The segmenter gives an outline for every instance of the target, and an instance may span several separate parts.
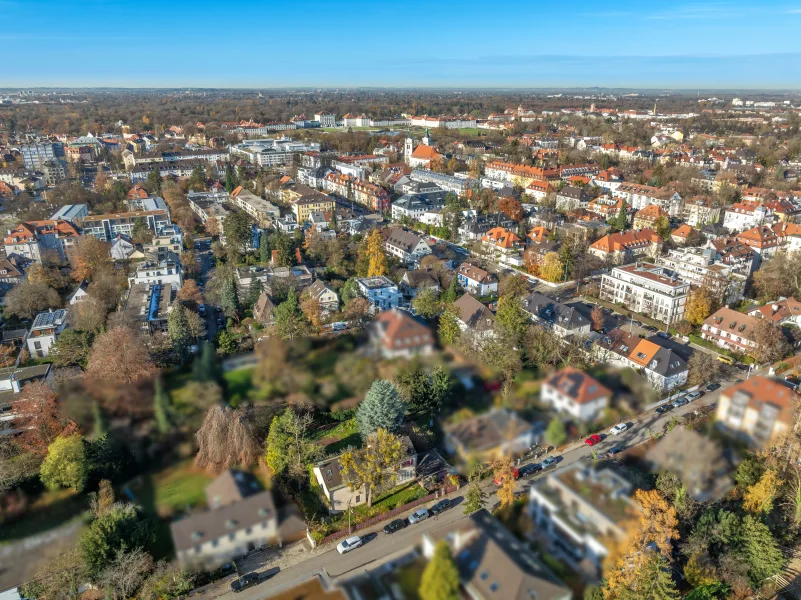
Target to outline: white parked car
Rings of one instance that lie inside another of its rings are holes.
[[[339,544],[338,544],[336,548],[338,553],[343,554],[348,552],[363,545],[363,539],[359,536],[353,536],[348,538]]]
[[[428,510],[424,508],[419,509],[410,515],[408,519],[410,524],[414,524],[422,521],[428,518],[430,514]]]
[[[616,435],[625,431],[628,429],[628,424],[624,423],[621,423],[616,425],[609,431],[610,436],[611,435]]]

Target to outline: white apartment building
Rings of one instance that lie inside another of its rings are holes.
[[[314,119],[319,122],[321,127],[329,128],[336,127],[336,116],[332,114],[315,114]]]
[[[27,339],[27,346],[31,357],[38,358],[47,357],[53,344],[54,344],[59,336],[67,326],[68,309],[58,309],[40,313],[35,318]]]
[[[403,303],[403,296],[396,284],[386,276],[379,276],[377,277],[356,278],[356,281],[359,287],[360,292],[368,301],[371,305],[372,312],[377,312],[397,308]]]
[[[678,217],[682,214],[684,203],[681,195],[671,189],[631,183],[622,183],[614,192],[614,197],[626,199],[628,205],[635,210],[640,210],[651,204],[656,204],[668,213],[669,217]]]
[[[650,263],[638,262],[633,264],[613,268],[610,274],[602,275],[600,299],[624,306],[633,311],[669,325],[683,318],[691,284],[680,280],[674,271]]]
[[[271,224],[280,217],[280,209],[268,201],[239,186],[230,193],[229,200],[233,205],[239,208],[252,217],[261,226],[266,226]]]
[[[748,203],[736,203],[725,210],[723,223],[723,227],[730,232],[741,232],[765,224],[772,224],[774,215],[771,209],[760,204]]]
[[[715,261],[716,251],[710,248],[680,248],[668,250],[668,256],[659,256],[656,260],[657,265],[669,269],[677,274],[680,279],[696,287],[707,285],[713,290],[718,297],[722,297],[726,305],[739,301],[743,295],[747,279],[744,275],[737,273],[731,266]]]
[[[425,169],[413,169],[410,176],[413,181],[417,181],[437,184],[441,189],[461,195],[474,188],[477,184],[476,180],[467,176],[451,175],[440,173]]]
[[[154,285],[159,284],[165,285],[170,284],[175,291],[180,290],[182,283],[182,269],[179,261],[169,259],[156,262],[142,262],[137,265],[134,275],[129,277],[129,286],[142,283]]]

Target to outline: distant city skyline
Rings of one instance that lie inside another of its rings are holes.
[[[62,86],[67,87],[232,87],[255,88],[304,87],[586,87],[776,89],[801,89],[801,48],[796,40],[801,21],[801,2],[680,2],[670,8],[624,0],[605,10],[595,2],[576,0],[568,6],[535,2],[503,7],[467,1],[380,3],[352,0],[336,4],[315,0],[288,2],[244,0],[223,4],[199,0],[121,2],[112,0],[0,0],[0,20],[11,25],[0,34],[10,55],[0,68],[0,84],[4,87]]]

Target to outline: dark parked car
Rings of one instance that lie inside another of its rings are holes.
[[[670,339],[670,334],[666,332],[660,331],[657,335],[662,338],[666,339]]]
[[[720,384],[716,383],[711,383],[706,386],[706,391],[711,392],[716,390],[720,388],[721,386]]]
[[[388,535],[407,527],[409,523],[406,519],[395,519],[389,523],[383,528],[383,532]]]
[[[613,447],[607,451],[606,456],[608,457],[612,457],[618,454],[624,450],[624,448],[619,446],[615,446]]]
[[[672,404],[664,404],[658,407],[657,407],[655,412],[658,414],[662,414],[666,413],[670,411],[674,408]]]
[[[249,573],[240,577],[231,583],[231,587],[232,591],[237,593],[243,590],[256,585],[260,583],[261,579],[258,573]]]
[[[673,408],[677,408],[681,406],[683,406],[689,403],[689,402],[686,398],[682,397],[680,397],[672,403]]]
[[[523,477],[531,475],[538,472],[542,470],[542,465],[539,463],[532,463],[525,465],[519,469],[520,476]]]
[[[433,515],[437,515],[441,513],[450,508],[452,504],[451,500],[447,499],[443,499],[431,507],[428,511]]]

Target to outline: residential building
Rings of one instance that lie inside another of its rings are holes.
[[[354,490],[347,484],[343,476],[339,457],[332,457],[317,463],[312,470],[316,480],[320,486],[323,499],[330,513],[339,513],[367,502],[367,491],[364,486]],[[394,483],[397,485],[410,482],[416,478],[417,453],[409,437],[403,435],[402,440],[406,453],[397,466],[392,469],[394,473]]]
[[[125,299],[122,312],[130,317],[132,321],[137,323],[142,333],[151,336],[158,334],[166,335],[167,329],[168,317],[176,298],[177,290],[167,284],[154,284],[143,282],[132,284]]]
[[[253,316],[255,320],[264,325],[272,324],[275,306],[271,299],[266,291],[262,291],[253,309]]]
[[[617,264],[622,264],[644,256],[654,257],[659,254],[662,244],[662,239],[651,229],[643,229],[609,234],[599,239],[590,246],[588,252],[604,260]]]
[[[758,263],[775,255],[781,248],[783,239],[779,237],[774,229],[768,226],[762,225],[743,231],[736,235],[735,239],[745,245],[752,249],[755,254],[755,259]]]
[[[730,266],[716,260],[716,254],[713,248],[680,248],[669,250],[667,256],[659,256],[656,261],[657,265],[668,269],[675,273],[679,278],[695,287],[707,286],[715,293],[716,297],[723,299],[724,303],[729,304],[739,301],[743,296],[747,280],[746,276],[737,272]]]
[[[170,284],[175,291],[180,290],[182,283],[182,271],[180,263],[177,259],[169,258],[168,259],[155,262],[147,261],[137,264],[133,275],[128,277],[129,285],[143,283],[153,285],[161,284],[165,285]]]
[[[133,212],[86,216],[77,221],[83,231],[83,235],[92,235],[105,242],[111,242],[119,233],[130,238],[137,222],[143,222],[149,230],[158,235],[166,228],[171,225],[169,213],[166,209],[142,212]]]
[[[496,600],[501,598],[519,600],[572,600],[573,594],[528,547],[519,540],[484,508],[467,517],[428,531],[423,535],[422,550],[424,556],[429,559],[434,555],[436,544],[443,540],[447,542],[458,570],[463,592],[460,597],[476,600]]]
[[[491,336],[494,334],[494,328],[495,316],[487,306],[476,299],[468,293],[463,295],[457,300],[453,304],[457,314],[457,324],[462,332],[470,332],[475,336],[479,338]]]
[[[384,237],[384,246],[388,254],[396,257],[405,264],[415,264],[424,256],[431,254],[431,249],[422,236],[410,230],[399,227],[388,227],[381,232]]]
[[[70,221],[84,217],[89,215],[88,204],[67,204],[63,206],[51,216],[49,220],[54,221],[63,220]]]
[[[730,351],[741,354],[753,355],[757,348],[756,336],[755,332],[759,326],[761,319],[724,307],[708,317],[702,324],[701,333],[702,338]]]
[[[464,195],[470,190],[474,189],[478,184],[477,180],[466,176],[450,175],[439,173],[425,169],[413,169],[410,176],[413,181],[423,182],[436,184],[439,188],[460,195]]]
[[[441,209],[444,205],[444,200],[440,199],[439,194],[406,194],[391,204],[391,216],[393,220],[400,221],[405,218],[411,221],[423,221],[424,215],[428,212]]]
[[[521,238],[511,231],[501,227],[496,227],[488,231],[481,239],[484,252],[493,259],[503,264],[515,266],[521,266],[523,263],[522,256],[523,244]]]
[[[715,502],[721,500],[734,487],[731,474],[734,469],[730,454],[716,441],[701,432],[685,427],[675,427],[661,436],[656,444],[649,448],[645,455],[645,461],[651,466],[651,471],[660,473],[667,472],[671,473],[679,479],[690,497],[699,502]]]
[[[34,144],[28,144],[20,146],[20,151],[25,167],[29,169],[41,170],[44,163],[59,158],[62,153],[62,145],[53,143],[38,143]]]
[[[688,363],[671,348],[660,345],[658,336],[646,339],[618,328],[615,328],[597,340],[594,349],[594,355],[598,361],[623,368],[630,368],[642,373],[656,390],[666,391],[686,383],[689,374]]]
[[[212,199],[204,198],[192,198],[190,194],[188,198],[190,208],[199,218],[206,228],[208,230],[212,228],[221,236],[221,240],[224,244],[224,236],[222,236],[225,218],[230,214],[230,211],[218,202]],[[215,221],[215,225],[210,225],[208,221]]]
[[[130,237],[119,233],[111,243],[109,253],[112,259],[119,262],[129,260],[137,251],[136,245],[133,242]]]
[[[630,183],[623,183],[613,192],[616,197],[625,199],[628,205],[635,210],[639,210],[650,204],[655,204],[661,207],[671,217],[680,217],[684,208],[684,204],[681,195],[674,190],[666,187],[660,188],[652,186]]]
[[[386,276],[356,278],[361,295],[367,299],[371,306],[373,312],[397,308],[403,303],[403,297],[397,286]]]
[[[434,294],[439,295],[441,289],[438,278],[433,271],[426,269],[410,270],[404,274],[399,284],[399,288],[405,297],[411,300],[419,293],[424,290],[431,290]]]
[[[511,219],[504,213],[481,214],[466,214],[462,223],[458,229],[458,233],[462,242],[479,240],[492,229],[496,228],[511,229],[515,227],[515,221]]]
[[[600,417],[609,404],[612,395],[611,391],[589,375],[572,367],[567,367],[558,371],[543,381],[541,385],[541,401],[558,411],[582,422],[593,421]]]
[[[602,275],[600,295],[602,300],[617,304],[669,325],[682,319],[690,290],[690,284],[680,280],[677,273],[666,268],[649,263],[638,262],[634,264],[612,268],[611,273]]]
[[[781,298],[773,302],[748,310],[746,314],[756,318],[764,319],[776,325],[782,325],[788,323],[801,327],[801,303],[792,298]]]
[[[34,221],[21,223],[4,238],[4,245],[7,256],[18,254],[29,260],[36,262],[42,262],[42,257],[51,252],[61,263],[67,260],[69,249],[76,243],[79,236],[79,231],[71,222],[62,220],[54,221]]]
[[[302,196],[293,202],[292,207],[297,223],[302,224],[307,221],[311,213],[318,211],[327,212],[332,211],[336,208],[336,203],[334,199],[327,195],[316,192],[314,194],[306,196]]]
[[[721,208],[713,198],[706,196],[696,196],[686,201],[683,209],[682,220],[691,227],[701,227],[706,225],[720,222]]]
[[[240,185],[230,193],[229,202],[251,216],[257,223],[261,227],[266,227],[272,225],[280,216],[280,209],[268,201],[254,194]]]
[[[766,448],[779,437],[791,431],[795,423],[794,411],[798,398],[793,389],[777,379],[763,376],[753,376],[722,391],[717,403],[716,419],[720,428],[746,442],[753,447]]]
[[[524,188],[528,186],[533,180],[559,181],[561,177],[558,169],[547,169],[519,164],[500,161],[493,161],[486,164],[484,170],[484,175],[488,178],[495,180],[502,181]]]
[[[556,209],[565,212],[570,212],[579,208],[586,207],[591,198],[582,188],[567,185],[556,193]]]
[[[634,214],[633,225],[634,229],[642,229],[649,228],[654,229],[658,220],[662,218],[669,219],[669,216],[666,211],[659,206],[654,204],[650,204],[639,210]]]
[[[222,473],[208,485],[205,491],[208,509],[190,515],[171,523],[170,528],[178,562],[181,567],[195,569],[213,569],[241,557],[254,550],[272,545],[279,546],[302,539],[306,533],[306,524],[293,507],[277,509],[271,491],[263,489],[256,477],[249,473],[229,469]]]
[[[521,300],[521,307],[535,322],[550,330],[561,339],[574,335],[579,336],[588,336],[591,331],[591,322],[572,306],[560,303],[538,292],[533,292]]]
[[[529,423],[513,411],[506,409],[494,409],[489,412],[474,416],[452,425],[445,426],[445,448],[451,455],[458,456],[466,462],[473,458],[490,459],[500,456],[509,456],[523,452],[539,441],[543,431],[542,425],[536,426]]]
[[[724,211],[723,227],[731,233],[737,233],[763,225],[768,225],[772,224],[774,220],[773,211],[769,208],[760,203],[754,202],[741,202],[733,204]]]
[[[310,286],[306,288],[306,293],[310,295],[310,297],[316,300],[319,304],[324,313],[333,312],[339,309],[339,298],[337,294],[320,280],[316,280]]]
[[[52,346],[57,340],[58,336],[62,333],[67,326],[67,319],[68,309],[62,309],[52,310],[37,314],[34,320],[27,338],[27,347],[31,357],[38,358],[48,357]]]
[[[625,524],[637,508],[630,496],[633,490],[632,483],[610,468],[595,469],[594,465],[578,462],[568,467],[551,473],[532,484],[529,494],[529,508],[534,528],[548,540],[548,549],[574,569],[594,580],[601,576],[603,560],[611,552],[607,545],[624,540],[626,535]]]
[[[460,286],[470,293],[482,297],[498,293],[498,279],[496,275],[473,265],[468,262],[460,264],[456,272],[457,280]]]
[[[373,353],[388,359],[401,357],[408,358],[417,355],[428,355],[433,351],[435,342],[433,333],[428,325],[424,324],[406,311],[397,309],[393,309],[380,312],[369,324],[369,342]]]

